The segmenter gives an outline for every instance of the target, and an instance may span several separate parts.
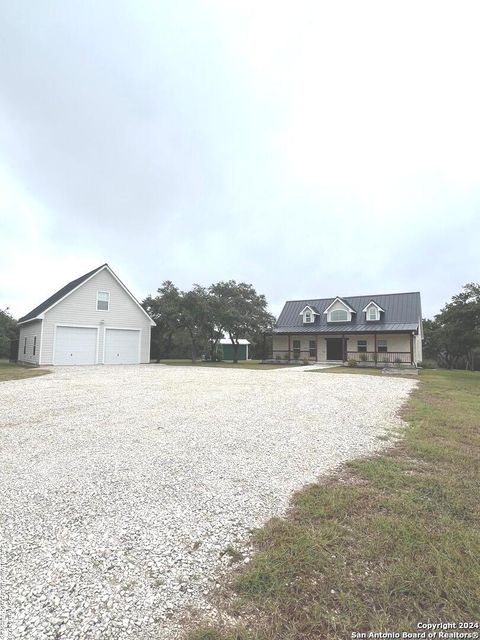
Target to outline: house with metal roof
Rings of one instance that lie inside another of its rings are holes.
[[[368,363],[409,364],[415,365],[422,360],[422,342],[423,336],[420,292],[400,293],[286,301],[273,332],[273,358],[289,360],[305,359],[316,362],[345,362],[351,360]]]
[[[150,340],[151,328],[155,323],[132,294],[106,263],[67,284],[20,319],[18,323],[20,330],[18,352],[18,361],[38,365],[135,364],[150,362]]]

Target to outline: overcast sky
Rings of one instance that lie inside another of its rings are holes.
[[[277,315],[285,299],[421,290],[425,317],[431,316],[467,282],[480,279],[480,40],[478,36],[479,2],[368,2],[227,0],[139,1],[0,0],[0,303],[18,317],[72,279],[106,261],[140,299],[169,279],[182,288],[231,278],[250,282],[265,295]]]

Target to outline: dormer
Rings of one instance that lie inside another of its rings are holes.
[[[302,310],[299,315],[303,316],[303,323],[306,324],[310,324],[315,322],[315,317],[316,315],[320,315],[314,308],[308,305],[306,305]]]
[[[351,322],[356,312],[351,306],[338,296],[326,309],[324,313],[327,317],[327,323],[342,323]]]
[[[371,300],[368,304],[363,310],[363,313],[365,313],[365,320],[368,322],[377,322],[381,320],[381,314],[386,311],[378,305],[375,301]]]

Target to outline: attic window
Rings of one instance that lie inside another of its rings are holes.
[[[368,320],[373,321],[375,321],[379,319],[379,313],[376,307],[372,305],[368,310]]]
[[[97,311],[108,311],[109,309],[109,302],[110,296],[109,292],[99,291],[97,293]]]
[[[311,323],[312,321],[312,316],[311,312],[312,311],[306,310],[304,316],[304,322],[307,323]]]
[[[342,309],[339,309],[331,311],[330,316],[330,321],[333,322],[347,322],[348,320],[348,313],[346,310]]]

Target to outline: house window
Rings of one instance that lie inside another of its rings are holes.
[[[300,357],[300,340],[293,340],[293,358],[295,359],[299,359]]]
[[[368,318],[371,322],[372,321],[378,320],[378,311],[375,306],[371,306],[368,311]]]
[[[24,344],[23,353],[26,354],[27,343],[27,339],[25,336],[24,340]]]
[[[377,343],[377,352],[382,353],[386,353],[387,351],[387,341],[385,340],[378,340]]]
[[[330,321],[333,322],[344,322],[348,321],[348,315],[347,311],[342,309],[337,309],[339,310],[335,310],[331,311],[330,316]]]
[[[309,343],[309,354],[310,358],[317,358],[317,344],[315,340],[310,340]]]
[[[311,318],[311,312],[307,310],[305,313],[305,323],[311,323],[312,319]]]
[[[37,355],[36,354],[36,344],[37,338],[38,337],[34,336],[33,345],[33,356]]]
[[[367,351],[367,341],[365,340],[358,340],[357,343],[357,349],[358,353],[366,353]]]
[[[98,291],[97,294],[97,311],[108,311],[109,309],[109,302],[110,296],[109,292]]]

